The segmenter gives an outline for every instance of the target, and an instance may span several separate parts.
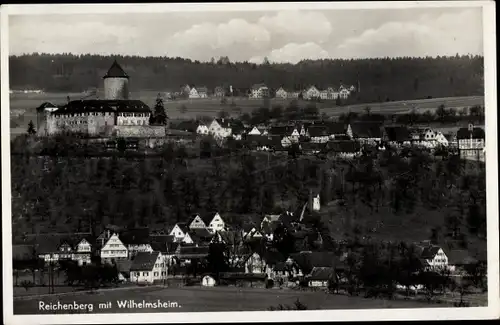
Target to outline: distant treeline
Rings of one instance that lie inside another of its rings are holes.
[[[188,59],[160,57],[114,56],[58,54],[32,54],[10,57],[10,89],[41,89],[47,92],[75,92],[84,91],[90,88],[102,88],[102,78],[115,58],[131,77],[130,91],[153,90],[157,91],[178,90],[182,84],[191,84],[208,87],[209,92],[218,86],[232,87],[239,91],[250,88],[254,83],[264,83],[274,90],[282,86],[288,89],[304,89],[311,84],[324,89],[329,86],[338,87],[341,83],[358,87],[359,91],[350,98],[350,102],[366,102],[460,96],[484,95],[484,75],[483,56],[469,56],[413,58],[407,57],[400,58],[335,60],[304,60],[296,64],[268,64],[258,65],[247,62],[231,62],[227,57],[209,62],[192,61]]]

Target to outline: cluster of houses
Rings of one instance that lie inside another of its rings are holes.
[[[397,147],[412,146],[430,149],[436,149],[442,147],[457,149],[463,159],[470,159],[484,161],[485,151],[485,130],[470,124],[465,128],[460,128],[456,134],[450,133],[446,134],[428,127],[420,128],[416,127],[412,128],[404,125],[385,125],[380,122],[368,122],[362,121],[349,123],[326,121],[291,121],[286,124],[272,124],[246,125],[239,120],[231,119],[217,118],[207,125],[199,121],[184,121],[176,125],[171,125],[172,128],[201,135],[210,135],[217,139],[226,139],[230,138],[244,143],[255,150],[272,151],[287,150],[293,143],[298,144],[303,153],[333,152],[343,157],[354,157],[360,154],[363,145],[375,145],[381,150],[385,150],[385,146]]]
[[[312,85],[302,90],[290,90],[283,87],[274,90],[263,83],[253,85],[248,89],[233,89],[233,86],[227,87],[217,86],[210,93],[206,86],[186,85],[182,86],[180,90],[175,92],[169,91],[165,93],[168,98],[172,99],[178,97],[182,97],[194,99],[213,97],[220,98],[237,93],[241,96],[247,96],[251,99],[260,99],[274,97],[284,99],[291,99],[318,100],[328,100],[347,99],[356,88],[353,86],[347,86],[341,85],[337,87],[330,86],[325,89],[320,89],[316,86]]]
[[[210,253],[210,245],[223,243],[226,248],[225,253],[230,269],[220,274],[203,273],[198,279],[203,286],[213,286],[219,284],[228,284],[267,285],[271,279],[274,286],[296,286],[301,281],[305,281],[309,287],[325,288],[332,279],[341,282],[345,264],[346,254],[339,256],[332,252],[300,250],[286,257],[270,245],[278,228],[284,229],[294,237],[297,242],[310,240],[312,235],[314,241],[320,248],[322,244],[321,234],[316,230],[308,228],[304,219],[321,209],[319,195],[311,194],[308,202],[298,207],[296,211],[264,216],[259,223],[249,223],[235,230],[219,213],[210,214],[205,217],[199,214],[193,215],[188,223],[177,223],[168,232],[146,228],[124,228],[109,224],[96,238],[89,234],[57,235],[38,235],[31,238],[14,238],[13,251],[13,259],[30,259],[34,255],[48,264],[65,260],[74,260],[80,265],[90,264],[93,258],[99,258],[102,263],[109,263],[117,267],[119,280],[140,284],[162,283],[169,278],[184,277],[189,266],[206,260]],[[479,262],[464,250],[449,250],[427,243],[418,246],[420,260],[424,268],[430,270],[447,269],[459,275],[463,266]]]

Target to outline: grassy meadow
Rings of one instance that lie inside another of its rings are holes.
[[[349,111],[363,113],[366,107],[370,107],[372,113],[397,114],[407,113],[412,109],[422,112],[427,110],[434,111],[441,103],[447,107],[461,108],[476,105],[484,105],[484,96],[472,96],[470,97],[456,97],[377,103],[371,103],[341,106],[336,106],[334,101],[325,101],[317,104],[321,112],[333,117]],[[264,101],[260,100],[238,97],[228,98],[226,104],[222,104],[219,98],[168,100],[164,104],[171,119],[184,119],[195,118],[199,116],[216,116],[222,109],[234,116],[251,111],[264,105]],[[64,104],[67,100],[67,95],[72,100],[84,98],[85,94],[50,93],[34,94],[15,93],[10,95],[11,131],[12,136],[26,132],[29,121],[36,122],[36,107],[47,101],[56,104]],[[131,92],[130,98],[141,100],[153,108],[158,91]],[[288,106],[292,99],[273,98],[269,101],[271,106],[276,105]],[[299,106],[308,105],[307,101],[299,100]]]

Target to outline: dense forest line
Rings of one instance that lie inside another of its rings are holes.
[[[33,54],[10,57],[10,89],[41,89],[47,92],[78,92],[94,88],[102,88],[102,78],[116,58],[131,78],[130,91],[153,90],[159,91],[176,90],[183,84],[203,85],[212,90],[218,86],[232,86],[237,89],[250,88],[253,83],[264,83],[275,90],[282,86],[289,89],[303,89],[310,85],[315,85],[320,88],[331,86],[338,87],[341,83],[359,87],[359,91],[351,98],[349,102],[367,102],[460,96],[484,95],[484,75],[483,56],[469,56],[413,58],[408,57],[402,58],[334,60],[304,60],[296,64],[264,64],[258,65],[247,62],[232,62],[227,57],[209,62],[202,62],[179,58],[154,57],[83,55],[61,54]]]
[[[319,192],[323,207],[318,218],[322,219],[317,225],[324,239],[338,237],[339,233],[333,229],[339,227],[344,219],[350,219],[349,223],[342,225],[346,236],[363,236],[371,232],[372,225],[380,221],[398,220],[402,231],[425,233],[438,243],[448,237],[466,247],[471,239],[486,239],[485,164],[471,170],[464,168],[464,162],[456,156],[438,158],[429,153],[414,149],[400,154],[396,151],[374,152],[366,151],[362,157],[351,162],[307,156],[258,155],[243,151],[237,154],[216,156],[205,153],[199,157],[178,153],[179,149],[170,144],[165,146],[162,157],[148,158],[128,157],[124,155],[85,158],[60,155],[56,151],[50,156],[34,156],[23,150],[29,146],[19,144],[29,138],[18,137],[12,149],[12,213],[15,232],[35,233],[43,230],[61,232],[88,231],[91,226],[100,229],[102,225],[113,223],[125,226],[158,226],[164,229],[180,221],[187,221],[192,214],[220,212],[229,223],[237,227],[253,222],[257,223],[265,213],[275,213],[288,209],[294,210],[306,202],[311,188]],[[330,210],[329,203],[342,202],[336,211]]]

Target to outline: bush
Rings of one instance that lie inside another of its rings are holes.
[[[32,282],[28,280],[25,280],[21,282],[21,286],[27,291],[32,287],[34,286]]]

